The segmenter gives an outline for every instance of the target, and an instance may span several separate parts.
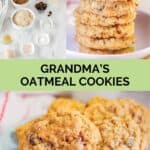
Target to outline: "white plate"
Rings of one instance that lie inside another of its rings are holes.
[[[68,16],[67,33],[67,57],[70,58],[89,58],[110,59],[129,59],[142,58],[150,54],[150,11],[144,7],[140,7],[137,14],[136,23],[136,51],[132,53],[125,54],[109,55],[103,55],[87,54],[79,52],[79,50],[77,42],[75,40],[75,33],[74,22],[73,11],[77,6],[78,5],[73,5],[68,8],[67,18]],[[144,6],[146,5],[145,3]]]

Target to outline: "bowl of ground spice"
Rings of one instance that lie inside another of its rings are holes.
[[[12,4],[16,7],[23,7],[24,5],[24,7],[28,5],[31,1],[32,0],[11,0]]]

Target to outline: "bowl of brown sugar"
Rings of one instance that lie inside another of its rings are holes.
[[[32,0],[11,0],[11,3],[16,7],[24,7],[28,5],[31,1]]]

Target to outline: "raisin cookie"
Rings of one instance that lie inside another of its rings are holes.
[[[150,115],[150,110],[147,108],[146,108],[140,104],[133,100],[127,99],[113,100],[115,101],[100,97],[93,97],[88,103],[86,107],[87,113],[89,112],[93,113],[92,112],[94,108],[95,112],[95,114],[99,114],[97,112],[98,109],[100,113],[100,109],[102,114],[102,112],[105,112],[106,112],[112,115],[114,115],[118,117],[123,119],[124,118],[128,118],[131,120],[132,120],[139,126],[142,138],[141,139],[141,150],[145,150],[148,144],[147,144],[148,139],[150,136],[150,128],[149,126],[150,120],[148,116]],[[92,113],[91,115],[92,118]],[[103,111],[102,110],[103,107]]]
[[[92,38],[118,38],[131,37],[134,33],[135,30],[134,23],[127,24],[123,25],[117,25],[109,27],[97,26],[95,26],[85,25],[77,22],[76,25],[76,33],[79,33],[81,35]]]
[[[130,150],[134,149],[137,150],[145,150],[140,148],[143,147],[144,149],[147,145],[146,140],[141,140],[143,139],[142,134],[138,125],[135,121],[130,118],[126,117],[122,118],[121,117],[117,117],[113,114],[107,111],[106,111],[105,107],[109,102],[101,100],[101,104],[97,104],[98,100],[96,103],[96,101],[90,102],[90,103],[86,109],[84,114],[98,127],[102,137],[102,140],[99,145],[99,150],[122,150],[122,148]]]
[[[99,123],[95,122],[95,123],[99,129],[100,132],[102,136],[102,141],[99,146],[99,149],[102,150],[139,150],[143,150],[145,149],[141,149],[141,145],[143,145],[142,141],[140,140],[142,139],[140,130],[138,126],[134,121],[113,116],[106,116],[101,123]]]
[[[116,17],[105,17],[91,12],[82,10],[83,9],[77,8],[74,12],[75,17],[77,22],[79,22],[83,24],[92,25],[107,26],[112,26],[117,25],[128,24],[134,21],[136,16],[136,12],[127,14],[122,16]]]
[[[78,112],[63,113],[49,112],[49,114],[29,123],[26,124],[22,126],[17,129],[17,135],[19,143],[19,150],[77,150],[81,149],[90,150],[97,150],[97,146],[98,144],[101,140],[101,136],[98,130],[98,129],[89,119],[82,115]]]
[[[113,38],[105,39],[95,38],[91,38],[84,36],[83,36],[78,33],[77,32],[76,37],[77,41],[82,45],[85,45],[86,42],[86,47],[92,48],[94,49],[98,49],[107,50],[105,49],[112,50],[118,50],[130,47],[133,47],[133,45],[135,42],[135,36],[133,36],[125,38],[117,38],[119,39]]]
[[[111,100],[105,98],[99,97],[95,97],[90,100],[89,101],[86,106],[87,107],[89,107],[93,105],[102,105],[104,107],[105,111],[109,112],[110,113],[115,114],[115,116],[122,117],[129,117],[135,121],[136,123],[140,125],[141,123],[141,126],[145,126],[143,125],[147,124],[146,121],[147,120],[146,116],[148,112],[148,109],[143,106],[134,100],[128,99]]]
[[[109,2],[110,3],[111,2],[115,2],[113,3],[118,2],[131,2],[137,4],[135,5],[139,5],[139,4],[141,0],[96,0],[96,1]],[[90,1],[91,0],[89,0],[89,1]]]
[[[77,111],[82,112],[84,110],[85,104],[82,103],[77,100],[73,99],[69,98],[71,99],[64,98],[61,98],[57,99],[50,105],[49,110],[50,111],[52,110],[61,112],[68,111]]]
[[[123,115],[126,116],[128,115],[129,116],[138,124],[139,124],[141,130],[143,134],[147,134],[148,132],[148,135],[150,130],[149,126],[148,117],[148,113],[150,116],[149,110],[140,104],[133,100],[125,99],[120,99],[122,100],[118,100],[118,103],[121,107],[122,112],[121,114],[119,110],[117,113],[114,113],[119,116]]]

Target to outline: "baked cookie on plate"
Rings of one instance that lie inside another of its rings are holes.
[[[101,141],[101,137],[97,127],[92,123],[89,119],[77,112],[60,113],[52,111],[53,112],[49,112],[49,114],[42,117],[41,118],[26,124],[22,126],[17,129],[17,135],[19,143],[19,150],[77,150],[81,149],[90,150],[97,150],[97,146],[100,141]]]
[[[80,35],[92,38],[101,38],[105,39],[108,38],[106,39],[113,38],[118,38],[131,37],[134,33],[135,30],[134,23],[132,23],[121,25],[117,25],[108,27],[100,26],[93,26],[87,25],[80,23],[76,22],[76,33],[79,33]]]
[[[76,37],[77,41],[82,45],[85,45],[86,42],[86,47],[92,48],[94,49],[109,50],[119,50],[124,49],[129,47],[133,47],[133,46],[135,42],[135,36],[128,37],[122,38],[111,38],[107,39],[95,38],[91,38],[81,35],[78,33],[77,32]]]
[[[136,14],[136,12],[132,13],[131,13],[117,17],[105,17],[98,14],[93,13],[88,11],[85,11],[81,9],[79,7],[75,10],[74,14],[77,22],[79,22],[83,24],[92,25],[107,26],[122,25],[126,24],[131,23],[135,20]]]

